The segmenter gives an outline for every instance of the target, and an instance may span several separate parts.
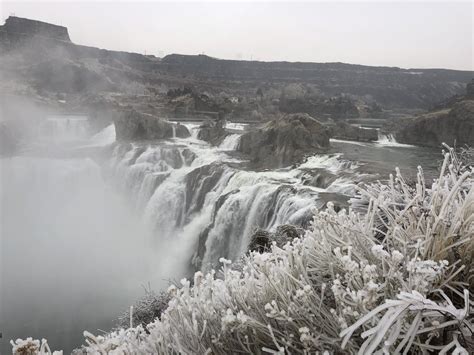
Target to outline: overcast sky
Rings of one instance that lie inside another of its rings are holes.
[[[109,49],[130,51],[161,56],[172,53],[195,54],[204,53],[218,58],[326,62],[342,62],[372,65],[396,66],[408,68],[445,68],[473,70],[473,1],[453,2],[361,2],[357,1],[297,3],[293,1],[281,2],[190,2],[109,2],[87,1],[78,2],[12,1],[0,0],[0,13],[2,22],[11,14],[67,26],[72,42]]]

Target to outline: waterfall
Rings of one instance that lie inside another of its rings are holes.
[[[240,141],[241,135],[242,134],[232,134],[227,136],[219,146],[219,149],[228,151],[235,150],[237,149]]]
[[[378,132],[378,139],[376,143],[383,146],[394,147],[414,147],[411,145],[399,143],[396,140],[394,135],[389,133],[390,134],[384,134],[379,131]]]
[[[252,234],[256,228],[275,229],[279,225],[288,223],[303,226],[307,225],[311,219],[313,209],[323,207],[325,203],[322,193],[353,195],[359,174],[355,172],[356,165],[342,161],[338,155],[326,155],[310,157],[305,163],[296,168],[261,172],[241,170],[236,159],[232,160],[224,151],[237,145],[241,135],[236,134],[227,137],[220,147],[216,148],[194,138],[176,139],[174,143],[161,143],[141,145],[121,144],[116,146],[110,164],[111,171],[120,188],[127,192],[135,207],[141,211],[145,223],[153,230],[156,246],[170,239],[182,240],[183,257],[194,264],[193,268],[207,269],[215,265],[221,256],[236,261],[247,249]],[[308,181],[307,176],[322,170],[335,177],[318,185]]]
[[[39,136],[46,139],[60,142],[77,141],[87,139],[90,127],[88,119],[86,116],[64,115],[50,115],[45,121],[40,124],[39,131]]]
[[[390,144],[397,143],[395,138],[393,134],[383,134],[379,132],[378,135],[378,139],[377,143],[382,144]]]

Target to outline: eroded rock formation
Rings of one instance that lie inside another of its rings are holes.
[[[279,167],[294,164],[300,161],[307,154],[313,154],[324,151],[330,146],[329,141],[330,136],[327,128],[317,120],[307,114],[290,114],[269,122],[256,129],[246,133],[242,136],[238,149],[241,152],[250,156],[252,162],[260,166],[269,167]]]
[[[219,120],[215,121],[211,120],[207,120],[200,126],[200,130],[198,134],[198,138],[202,140],[206,141],[216,146],[220,144],[228,134],[223,126],[223,121]]]
[[[447,109],[431,112],[409,119],[404,120],[401,125],[402,127],[396,132],[396,138],[398,142],[417,145],[438,147],[443,143],[459,146],[465,145],[474,146],[474,100],[464,100],[453,105],[452,109]]]
[[[116,115],[114,121],[116,129],[117,140],[147,140],[172,138],[173,136],[184,138],[191,136],[188,130],[184,125],[171,123],[150,114],[142,113],[132,109],[130,110],[126,110]]]
[[[378,133],[376,129],[367,129],[354,126],[344,122],[339,122],[334,125],[330,126],[331,137],[338,139],[357,141],[366,142],[376,141],[378,138]]]

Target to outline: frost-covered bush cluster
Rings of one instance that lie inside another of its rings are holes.
[[[168,291],[170,298],[167,309],[145,329],[141,326],[119,330],[100,337],[86,332],[86,344],[83,350],[88,353],[135,354],[235,354],[239,353],[310,354],[348,353],[371,354],[415,354],[438,353],[467,354],[472,351],[473,311],[474,195],[472,167],[463,166],[450,151],[445,156],[439,178],[428,188],[420,168],[415,186],[407,185],[398,171],[387,183],[375,183],[363,189],[353,203],[367,211],[363,215],[352,210],[336,212],[330,204],[327,211],[316,213],[310,230],[303,236],[281,246],[274,243],[269,253],[252,252],[241,260],[237,271],[229,261],[221,258],[222,270],[206,274],[196,273],[193,281],[183,280],[180,287],[171,286]]]
[[[51,352],[50,348],[46,340],[42,338],[41,343],[39,340],[35,340],[31,338],[27,338],[26,340],[18,339],[15,342],[11,341],[13,354],[18,355],[61,355],[64,353],[61,351],[57,351]]]
[[[135,326],[140,325],[145,326],[161,316],[161,313],[166,309],[170,296],[164,292],[158,293],[154,292],[150,287],[145,290],[145,295],[141,298],[126,312],[119,317],[119,326],[125,328],[135,325]]]

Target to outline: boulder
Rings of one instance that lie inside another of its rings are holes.
[[[432,112],[402,121],[398,130],[395,135],[397,142],[417,145],[438,147],[443,143],[450,145],[462,146],[465,145],[474,146],[474,100],[464,100],[453,105],[451,109],[446,109]]]
[[[378,133],[376,129],[367,129],[354,126],[344,122],[338,122],[337,124],[330,126],[330,131],[332,137],[337,139],[346,140],[366,142],[377,141],[378,139]]]
[[[278,119],[270,121],[256,129],[243,134],[240,141],[238,149],[241,152],[250,156],[252,163],[265,167],[280,167],[294,164],[300,162],[305,155],[325,152],[330,146],[328,129],[320,122],[307,114],[290,114]]]
[[[220,144],[228,134],[224,127],[223,121],[221,120],[214,121],[209,119],[202,124],[199,131],[198,135],[198,139],[200,139],[210,143],[211,144],[216,146]]]
[[[175,136],[181,138],[186,138],[190,136],[191,135],[187,127],[178,122],[179,123],[174,124],[172,123],[175,127]]]
[[[175,137],[185,138],[191,135],[185,126],[171,123],[150,114],[142,113],[132,109],[133,110],[126,110],[118,114],[114,120],[116,130],[117,140],[141,140],[164,139]]]

